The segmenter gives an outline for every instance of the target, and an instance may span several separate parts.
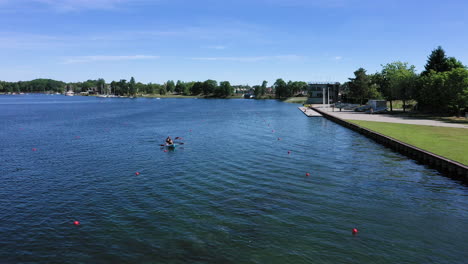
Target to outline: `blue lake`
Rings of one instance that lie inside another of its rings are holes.
[[[0,96],[0,263],[352,263],[465,263],[468,258],[468,193],[467,187],[345,128],[322,118],[306,118],[295,105],[272,100],[170,99],[70,97],[46,95]],[[167,136],[182,137],[183,144],[172,151],[160,146]],[[356,236],[350,232],[353,228],[360,230]]]

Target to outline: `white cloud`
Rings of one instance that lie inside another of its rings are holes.
[[[65,64],[86,63],[92,62],[113,61],[139,60],[146,60],[159,59],[160,57],[161,56],[145,55],[135,55],[125,56],[127,55],[121,56],[122,55],[116,56],[102,55],[99,55],[95,56],[84,56],[72,57],[67,59],[62,63]]]
[[[343,59],[342,58],[342,56],[335,56],[333,59],[338,61],[339,60]]]
[[[226,46],[218,45],[216,46],[209,46],[206,48],[218,50],[222,50],[226,49]]]
[[[44,3],[53,7],[60,10],[65,10],[65,11],[69,10],[86,9],[105,9],[114,8],[116,5],[121,4],[125,0],[35,0],[35,1]]]

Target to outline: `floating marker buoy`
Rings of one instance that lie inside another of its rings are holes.
[[[272,130],[273,134],[275,131],[276,130]]]
[[[36,148],[32,148],[32,151],[37,151],[37,149]]]
[[[290,152],[292,151],[288,151],[288,154],[292,153]]]
[[[74,223],[73,221],[74,225],[78,226],[79,224],[80,226],[80,222],[78,221],[74,221]]]
[[[141,174],[139,172],[135,172],[135,176],[136,174],[137,176]]]
[[[164,152],[167,152],[167,150],[164,150]]]
[[[276,139],[279,140],[281,140],[281,138]]]
[[[306,176],[310,176],[310,172],[309,174],[307,171]]]
[[[358,233],[358,230],[355,228],[352,229],[352,234],[355,235]]]
[[[80,136],[77,136],[74,138],[79,139],[80,139]]]

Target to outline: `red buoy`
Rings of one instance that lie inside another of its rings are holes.
[[[164,150],[164,152],[169,152],[166,150]]]
[[[36,148],[32,148],[32,151],[37,151],[37,149]]]
[[[358,233],[358,229],[354,228],[352,230],[352,234],[355,235]]]
[[[139,172],[135,172],[135,176],[136,174],[137,176],[141,174]]]
[[[292,151],[288,151],[288,154],[292,153],[290,152]]]
[[[306,176],[310,176],[310,172],[309,174],[307,171]]]
[[[78,221],[74,221],[74,223],[73,221],[74,225],[78,226],[79,224],[80,226],[80,222]]]

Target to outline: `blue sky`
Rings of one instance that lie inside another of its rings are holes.
[[[180,80],[184,81],[214,79],[218,81],[228,80],[233,84],[260,84],[263,79],[272,84],[276,79],[312,81],[346,81],[358,67],[364,67],[370,74],[380,70],[382,64],[400,60],[414,65],[421,72],[430,52],[440,44],[449,56],[453,56],[468,65],[468,1],[427,1],[395,0],[391,1],[325,0],[192,0],[0,0],[0,80],[13,81],[41,78],[51,78],[66,81],[81,81],[89,79],[104,78],[107,82],[134,77],[137,81],[159,83],[169,80]]]

